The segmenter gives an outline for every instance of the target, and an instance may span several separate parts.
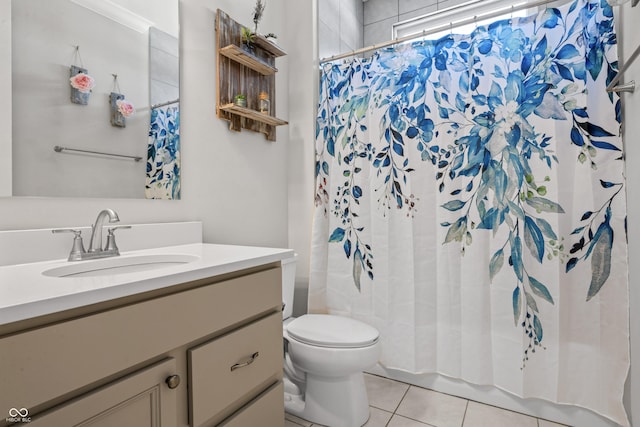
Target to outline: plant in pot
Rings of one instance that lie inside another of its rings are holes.
[[[234,97],[234,104],[237,106],[246,108],[247,106],[247,100],[245,95],[243,94],[239,94]]]
[[[242,48],[248,52],[253,53],[255,49],[254,45],[254,41],[255,35],[250,29],[246,27],[242,27],[241,32]]]

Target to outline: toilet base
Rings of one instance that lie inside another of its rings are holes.
[[[306,392],[303,400],[302,396],[289,393],[285,393],[285,411],[311,422],[333,427],[360,427],[368,421],[369,415],[368,400],[362,372],[344,377],[321,377],[307,373],[306,382]]]

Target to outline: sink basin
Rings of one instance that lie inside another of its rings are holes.
[[[199,259],[199,256],[184,254],[149,254],[150,255],[122,256],[86,261],[79,261],[63,266],[49,269],[42,272],[43,275],[51,277],[89,277],[113,275],[154,270],[167,267],[185,264]]]

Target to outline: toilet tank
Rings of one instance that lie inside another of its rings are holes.
[[[284,306],[283,313],[283,319],[286,319],[292,316],[295,284],[295,275],[297,254],[294,254],[292,257],[281,260],[282,274],[282,297]]]

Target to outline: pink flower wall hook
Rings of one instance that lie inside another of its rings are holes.
[[[111,125],[118,127],[126,127],[126,122],[125,118],[132,116],[134,114],[135,110],[132,104],[125,100],[125,96],[120,93],[120,88],[118,82],[118,78],[117,74],[112,74],[113,78],[113,90],[110,94]]]
[[[72,65],[70,68],[70,76],[69,80],[71,88],[70,98],[72,103],[83,105],[87,105],[92,88],[95,86],[95,81],[88,73],[86,69]]]
[[[130,103],[124,99],[120,99],[116,101],[116,104],[119,112],[126,118],[132,116],[135,112],[134,106]]]
[[[95,84],[95,80],[88,74],[88,70],[83,67],[81,56],[80,58],[79,46],[75,46],[75,50],[73,64],[80,62],[80,66],[75,65],[71,65],[70,70],[70,76],[69,80],[71,88],[70,99],[72,103],[83,105],[87,105],[91,91]]]

